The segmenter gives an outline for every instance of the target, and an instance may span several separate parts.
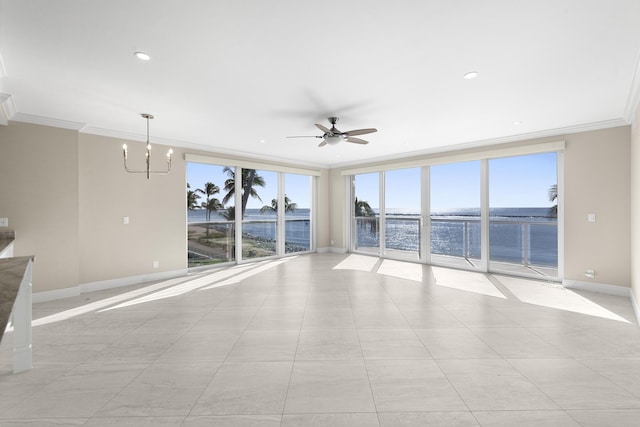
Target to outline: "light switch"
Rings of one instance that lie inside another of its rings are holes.
[[[124,216],[123,219],[123,224],[125,225],[129,224],[129,218],[128,216]]]
[[[589,213],[588,216],[588,222],[596,222],[596,214],[594,213]]]

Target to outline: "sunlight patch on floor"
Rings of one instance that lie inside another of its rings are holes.
[[[447,268],[431,267],[435,278],[436,285],[483,295],[505,299],[506,298],[485,275],[480,273],[457,270]]]
[[[516,297],[522,302],[540,306],[593,316],[628,323],[630,322],[614,313],[582,296],[574,292],[559,285],[553,285],[526,279],[503,276],[493,276],[498,280]]]
[[[32,326],[38,326],[65,320],[81,315],[99,310],[114,304],[152,292],[178,284],[186,278],[181,277],[164,281],[132,291],[128,292],[71,309],[37,319],[32,321]]]
[[[337,265],[332,268],[338,270],[354,270],[370,272],[372,271],[379,258],[371,256],[367,256],[354,254],[351,254],[341,262]]]
[[[103,312],[111,310],[183,295],[188,292],[206,287],[205,289],[239,283],[243,279],[267,270],[289,260],[289,258],[275,261],[265,261],[235,266],[218,270],[209,274],[199,274],[191,279],[183,277],[168,280],[128,292],[37,319],[32,321],[32,327],[49,324],[70,319],[74,317],[93,312]]]
[[[234,275],[220,282],[215,283],[201,289],[199,290],[207,290],[224,286],[227,286],[240,283],[241,281],[245,279],[272,268],[284,263],[292,259],[291,257],[286,259],[281,259],[269,262],[265,264],[260,265],[242,273]]]
[[[391,260],[384,260],[377,271],[378,274],[380,274],[413,281],[422,282],[423,278],[423,268],[421,264]]]
[[[137,299],[125,302],[113,307],[110,307],[100,311],[107,311],[174,297],[182,295],[195,290],[201,290],[210,289],[214,287],[227,286],[233,284],[238,284],[243,279],[259,273],[280,264],[285,261],[266,261],[240,265],[220,270],[213,273],[200,276],[176,286],[164,289],[161,291],[147,295]]]

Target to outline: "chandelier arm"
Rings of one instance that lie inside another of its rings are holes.
[[[140,170],[130,169],[127,164],[127,147],[125,143],[123,146],[123,161],[125,171],[129,173],[145,173],[148,180],[151,174],[161,174],[165,175],[171,172],[173,150],[170,148],[166,155],[167,169],[161,171],[151,170],[150,161],[151,163],[151,147],[149,139],[149,120],[154,118],[153,115],[144,113],[140,115],[147,120],[147,124],[146,147],[145,161],[146,165],[146,170]]]

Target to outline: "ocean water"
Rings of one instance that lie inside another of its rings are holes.
[[[548,208],[490,208],[490,235],[489,248],[491,261],[518,263],[525,263],[547,267],[557,267],[557,219],[548,217]],[[481,242],[480,223],[480,209],[469,208],[444,211],[432,211],[430,233],[432,254],[444,255],[480,259]],[[393,212],[391,218],[387,217],[385,246],[391,249],[411,251],[415,252],[419,251],[421,235],[419,215],[415,213]],[[377,221],[373,218],[359,218],[356,233],[358,248],[379,247],[379,233]]]
[[[298,250],[310,250],[310,209],[305,209],[301,208],[285,214],[285,240],[286,244]],[[259,209],[247,209],[244,219],[243,228],[243,233],[249,237],[268,240],[276,240],[277,214],[269,212],[260,213]],[[188,222],[206,222],[206,212],[202,209],[196,209],[198,210],[188,211]],[[220,213],[212,212],[211,214],[210,221],[227,221]]]
[[[557,225],[556,218],[547,217],[548,208],[490,208],[490,260],[523,264],[525,256],[530,264],[548,267],[557,267]],[[431,215],[431,253],[436,254],[480,259],[480,209],[469,208],[444,211],[434,211]],[[419,252],[421,236],[426,231],[421,230],[419,216],[416,212],[396,211],[387,211],[385,247],[392,249]],[[285,236],[286,243],[306,250],[310,249],[310,209],[299,209],[286,215]],[[249,236],[268,240],[275,240],[276,232],[276,215],[272,213],[261,214],[258,209],[247,209],[242,231]],[[380,232],[378,218],[358,218],[355,232],[358,248],[379,247]],[[204,210],[188,211],[188,222],[205,222]],[[211,221],[225,221],[224,217],[212,212]]]

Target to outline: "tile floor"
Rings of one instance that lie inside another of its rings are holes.
[[[640,332],[628,298],[567,290],[553,284],[411,264],[355,255],[313,254],[203,272],[183,278],[88,294],[34,305],[34,370],[14,376],[11,372],[11,334],[6,335],[0,347],[0,425],[175,426],[524,426],[640,426]]]

